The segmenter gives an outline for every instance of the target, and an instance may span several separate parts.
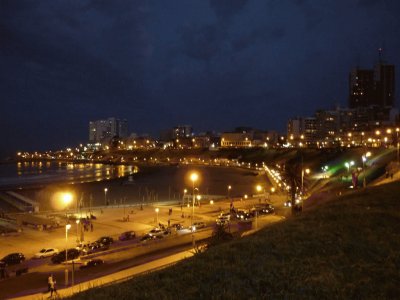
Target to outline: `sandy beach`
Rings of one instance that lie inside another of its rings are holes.
[[[44,187],[18,190],[18,192],[40,203],[40,210],[45,211],[61,209],[57,195],[61,192],[71,192],[74,196],[74,205],[81,204],[82,207],[110,205],[117,206],[124,204],[147,204],[170,201],[178,203],[182,201],[185,188],[188,194],[192,193],[193,185],[189,177],[192,172],[198,172],[199,180],[195,183],[196,193],[208,198],[217,197],[233,197],[240,198],[246,194],[250,196],[256,193],[256,184],[269,188],[269,182],[265,174],[261,175],[256,170],[248,169],[208,166],[149,166],[139,167],[139,172],[122,178],[77,184],[61,183],[48,185]],[[227,191],[230,184],[231,189]]]

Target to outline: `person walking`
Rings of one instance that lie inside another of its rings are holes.
[[[53,296],[53,292],[56,297],[56,295],[59,296],[59,295],[57,291],[55,286],[56,282],[52,277],[52,280],[50,286],[50,298],[54,297]]]
[[[50,274],[48,278],[48,283],[47,281],[48,287],[48,292],[52,291],[51,290],[51,286],[53,281],[53,274]]]

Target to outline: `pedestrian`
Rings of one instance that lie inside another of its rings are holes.
[[[53,276],[51,273],[48,278],[48,292],[52,291],[51,290],[51,286],[53,282]]]
[[[127,221],[129,221],[129,213],[127,216]]]
[[[53,295],[53,293],[56,295],[58,295],[58,293],[55,286],[56,282],[57,281],[53,279],[51,283],[50,290],[50,297],[54,296]]]
[[[91,222],[90,224],[91,232],[93,232],[93,223]]]
[[[393,178],[393,173],[390,173],[390,176],[392,180]]]

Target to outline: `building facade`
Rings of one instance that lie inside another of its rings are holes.
[[[126,138],[128,135],[128,125],[127,120],[123,120],[115,118],[109,118],[105,120],[98,120],[89,122],[89,143],[98,143],[109,142],[113,137]]]

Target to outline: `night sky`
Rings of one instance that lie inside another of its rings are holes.
[[[236,0],[102,1],[86,0],[66,1],[52,0],[44,1],[0,0],[0,122],[1,130],[0,156],[19,150],[36,150],[55,149],[88,141],[88,121],[110,117],[127,118],[130,132],[150,134],[157,137],[160,131],[181,124],[191,124],[196,132],[211,130],[228,131],[237,126],[249,126],[265,130],[272,129],[284,132],[288,117],[312,115],[316,109],[347,105],[348,73],[355,66],[372,68],[378,59],[378,47],[384,47],[384,59],[396,65],[399,74],[400,50],[400,0],[334,0],[330,1],[304,0]]]

